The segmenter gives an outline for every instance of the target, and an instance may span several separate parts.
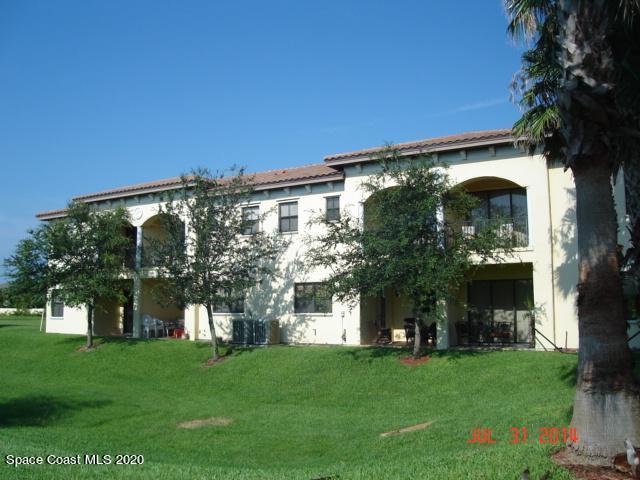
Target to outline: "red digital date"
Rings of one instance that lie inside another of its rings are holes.
[[[539,444],[548,444],[552,445],[572,443],[578,443],[579,440],[576,428],[572,427],[564,427],[560,428],[556,427],[543,427],[539,429],[538,440]],[[471,430],[471,436],[467,441],[468,444],[484,445],[491,445],[497,443],[493,436],[493,429],[484,427],[482,428],[475,428]],[[509,444],[523,444],[527,443],[529,436],[529,430],[525,427],[509,427],[510,437]]]

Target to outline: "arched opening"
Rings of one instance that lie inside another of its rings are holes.
[[[139,298],[139,307],[141,322],[142,335],[147,337],[164,336],[184,331],[184,324],[185,310],[183,305],[168,301],[161,295],[162,287],[166,284],[166,280],[158,278],[154,269],[157,265],[155,258],[154,245],[167,239],[169,234],[166,228],[177,228],[184,241],[184,222],[175,217],[170,217],[166,214],[162,213],[149,218],[142,226],[142,252],[141,264],[143,268],[141,275]]]
[[[184,223],[180,220],[176,218],[171,218],[166,215],[168,214],[158,214],[149,218],[142,226],[142,267],[146,267],[148,268],[156,266],[153,257],[153,247],[154,243],[164,241],[167,237],[166,226],[169,220],[173,223],[176,222],[184,233]]]
[[[509,241],[513,247],[526,247],[529,243],[529,229],[527,199],[527,190],[514,182],[498,177],[481,177],[468,180],[460,184],[465,190],[477,198],[478,202],[467,218],[461,219],[448,219],[454,223],[459,224],[464,234],[472,236],[477,234],[484,229],[492,228],[497,230],[499,234]]]
[[[518,262],[484,264],[467,275],[466,283],[458,289],[458,302],[451,302],[448,309],[452,345],[532,345],[534,337],[531,319],[534,298],[532,264]],[[526,188],[506,179],[497,177],[477,177],[461,183],[461,187],[479,200],[466,219],[445,218],[463,231],[464,236],[475,236],[490,227],[514,247],[527,247],[529,243],[529,226]]]

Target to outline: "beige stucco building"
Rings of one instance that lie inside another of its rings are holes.
[[[578,332],[575,302],[578,275],[574,183],[570,172],[539,155],[530,156],[515,146],[508,129],[468,133],[396,145],[401,154],[409,158],[428,153],[449,166],[449,176],[482,199],[472,219],[461,226],[470,234],[482,226],[482,220],[499,215],[504,231],[513,237],[517,245],[513,254],[502,262],[483,265],[468,278],[468,282],[458,293],[459,301],[448,305],[448,319],[436,327],[438,348],[461,345],[492,344],[518,344],[551,349],[553,344],[563,348],[578,348]],[[279,321],[281,342],[287,343],[336,344],[360,345],[374,343],[384,331],[395,341],[405,341],[404,320],[412,316],[410,299],[398,297],[392,289],[376,298],[363,298],[355,307],[314,297],[314,288],[324,280],[324,272],[304,268],[305,236],[311,233],[306,225],[312,213],[325,210],[347,212],[361,217],[366,206],[366,194],[360,187],[363,180],[378,168],[375,160],[376,148],[325,157],[324,163],[259,173],[255,175],[256,190],[249,206],[270,214],[259,228],[288,235],[290,242],[278,265],[280,274],[277,280],[266,282],[247,293],[244,305],[234,305],[216,314],[217,333],[227,340],[232,336],[232,319],[247,317]],[[130,212],[131,234],[137,241],[137,258],[132,261],[130,299],[126,305],[106,305],[96,315],[95,334],[142,336],[144,328],[143,320],[147,315],[168,322],[181,320],[190,340],[210,339],[204,307],[174,308],[161,307],[150,294],[155,280],[153,267],[144,264],[145,239],[163,235],[157,216],[167,190],[180,188],[180,178],[174,178],[81,196],[76,199],[106,208],[122,205]],[[47,308],[46,331],[54,333],[86,333],[86,311],[66,307],[57,302]],[[620,226],[625,223],[623,182],[614,184]],[[64,216],[64,210],[39,213],[39,219],[50,220]],[[296,299],[297,292],[311,293],[312,302]],[[620,228],[620,244],[626,244],[625,228]],[[532,311],[535,315],[535,333],[530,328]]]

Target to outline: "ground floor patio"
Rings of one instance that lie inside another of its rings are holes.
[[[167,336],[177,329],[184,328],[185,310],[171,302],[165,302],[159,289],[163,280],[151,279],[125,280],[125,298],[123,302],[110,299],[101,299],[97,302],[94,314],[94,334],[108,336],[142,337],[149,338],[154,337]]]
[[[465,284],[452,294],[452,298],[446,303],[446,319],[421,318],[421,336],[424,344],[432,343],[441,347],[481,345],[511,345],[534,346],[536,312],[533,283],[533,269],[531,264],[489,265],[481,267],[468,275]],[[387,343],[400,343],[412,341],[415,329],[416,314],[412,300],[397,293],[396,289],[388,288],[377,296],[363,298],[360,307],[362,344]]]

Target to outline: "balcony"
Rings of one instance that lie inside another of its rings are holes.
[[[486,218],[475,218],[471,220],[460,222],[460,227],[464,236],[472,237],[489,230],[495,231],[500,239],[506,242],[507,246],[515,248],[520,247],[527,247],[529,243],[528,224],[526,216],[522,215],[514,217]]]

